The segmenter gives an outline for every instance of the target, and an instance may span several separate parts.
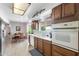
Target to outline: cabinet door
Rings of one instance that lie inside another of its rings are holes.
[[[62,4],[62,17],[64,17],[71,16],[75,14],[75,4],[71,3],[64,3],[66,4]]]
[[[52,56],[63,56],[61,54],[55,51],[51,51],[53,52]]]
[[[42,54],[43,52],[43,43],[42,39],[38,38],[38,49]]]
[[[36,29],[36,22],[32,22],[32,29]]]
[[[37,40],[37,39],[38,38],[34,37],[34,47],[37,48],[37,42],[38,44]]]
[[[39,22],[37,20],[33,20],[35,21],[32,21],[32,29],[39,29]]]
[[[54,19],[57,20],[61,19],[61,13],[62,15],[61,10],[61,5],[60,5],[54,8]]]
[[[43,45],[44,43],[43,49],[44,49],[43,53],[45,54],[43,55],[50,56],[51,56],[52,51],[51,50],[51,42],[46,40],[44,40]]]
[[[52,9],[52,13],[51,16],[52,20],[51,20],[53,24],[54,22],[54,9]]]
[[[52,55],[53,55],[57,56],[58,55],[67,56],[75,56],[77,53],[73,51],[67,49],[54,45],[53,46],[52,51]],[[57,54],[57,55],[56,55],[56,54]]]
[[[56,51],[55,50],[53,46],[53,43],[52,45],[52,56],[63,56],[61,54]]]
[[[77,56],[79,56],[79,53],[77,53]]]

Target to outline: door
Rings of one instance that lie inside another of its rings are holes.
[[[66,17],[75,15],[75,4],[73,3],[64,3],[66,4],[62,4],[62,17]]]

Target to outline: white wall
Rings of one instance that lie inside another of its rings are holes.
[[[8,12],[6,8],[4,7],[2,3],[0,3],[0,17],[4,22],[9,23],[8,17],[6,16],[8,16],[6,12]]]
[[[10,22],[11,30],[11,34],[17,33],[16,32],[16,26],[20,26],[21,27],[21,31],[19,32],[26,33],[26,28],[27,30],[26,26],[26,23],[14,22]]]

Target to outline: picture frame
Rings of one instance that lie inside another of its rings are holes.
[[[20,31],[21,30],[20,26],[16,26],[16,31]]]

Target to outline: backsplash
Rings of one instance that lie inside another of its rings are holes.
[[[45,26],[43,30],[33,30],[33,33],[37,35],[39,35],[45,37],[50,37],[50,33],[52,33],[52,31],[51,26],[50,26],[46,28]]]

